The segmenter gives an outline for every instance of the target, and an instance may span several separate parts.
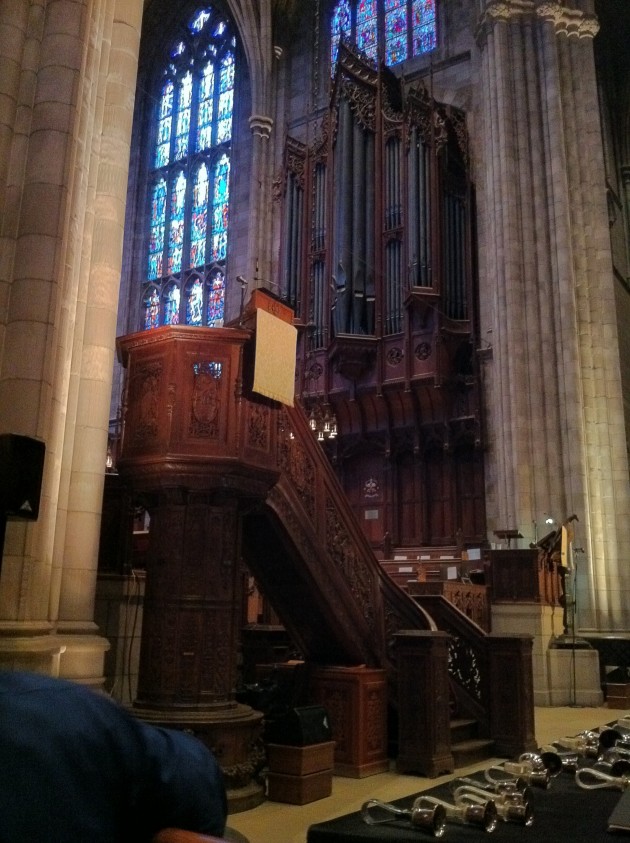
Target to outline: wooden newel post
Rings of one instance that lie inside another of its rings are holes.
[[[442,631],[428,631],[406,630],[395,635],[395,653],[398,670],[398,745],[397,771],[401,773],[413,773],[433,777],[454,771],[454,762],[451,750],[448,668],[448,647],[450,635]]]
[[[495,742],[497,756],[517,756],[522,753],[534,750],[536,746],[534,715],[532,654],[533,640],[530,636],[520,635],[492,635],[488,636],[489,669],[490,719],[491,737]]]

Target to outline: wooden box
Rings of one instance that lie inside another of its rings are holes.
[[[612,683],[608,682],[606,685],[606,700],[608,708],[621,709],[626,709],[630,708],[630,683]]]
[[[267,758],[270,771],[274,773],[280,773],[295,776],[305,776],[324,771],[332,772],[334,760],[334,741],[304,746],[295,746],[276,744],[271,743],[267,744]]]
[[[269,772],[268,777],[268,791],[267,795],[269,800],[301,805],[309,803],[330,796],[332,792],[332,770],[324,770],[306,775],[300,776]]]

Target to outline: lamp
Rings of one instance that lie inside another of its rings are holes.
[[[322,442],[326,440],[336,439],[338,432],[336,416],[328,403],[321,404],[317,403],[312,405],[308,420],[309,427],[315,433],[317,441]]]

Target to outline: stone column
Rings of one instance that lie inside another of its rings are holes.
[[[12,262],[2,270],[11,294],[6,316],[6,340],[0,364],[0,430],[38,437],[47,444],[39,521],[32,524],[9,523],[0,588],[0,662],[70,675],[88,682],[102,682],[102,661],[107,642],[95,636],[92,618],[115,328],[117,277],[119,273],[126,174],[142,6],[141,0],[52,0],[30,4],[31,22],[19,69],[21,113],[10,146],[8,180],[21,200],[14,219]],[[73,646],[83,664],[74,664],[65,635],[55,635],[58,621],[84,633],[82,644],[75,637]]]
[[[493,360],[486,364],[490,444],[487,475],[489,531],[517,527],[529,541],[546,514],[561,520],[576,512],[579,518],[575,544],[587,552],[578,561],[578,621],[581,629],[630,629],[630,543],[626,515],[630,501],[611,253],[592,39],[598,28],[594,15],[575,3],[541,2],[537,0],[486,0],[480,33],[482,87],[480,107],[484,126],[480,187],[481,226],[480,267],[481,331],[492,330]]]
[[[61,576],[59,582],[59,612],[57,628],[67,650],[60,663],[63,675],[83,678],[98,677],[102,666],[104,639],[95,635],[96,627],[93,621],[104,474],[114,357],[129,154],[142,12],[142,1],[107,0],[108,13],[102,20],[102,33],[95,43],[102,44],[99,62],[107,71],[101,74],[92,110],[101,129],[90,151],[87,209],[90,233],[83,243],[84,276],[78,302],[82,329],[82,343],[78,345],[76,332],[74,339],[80,353],[74,355],[70,389],[73,417],[66,420],[66,434],[74,437],[72,460],[63,476],[67,484],[67,515],[64,526]]]

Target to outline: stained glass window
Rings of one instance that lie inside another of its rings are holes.
[[[218,115],[217,138],[217,143],[222,143],[231,139],[231,133],[233,110],[234,66],[234,58],[232,54],[228,53],[221,63],[219,86]]]
[[[225,154],[217,164],[214,177],[212,208],[212,260],[217,262],[224,261],[226,256],[228,219],[229,191],[229,179],[230,163],[228,158]]]
[[[350,5],[349,0],[341,0],[334,9],[331,24],[331,61],[332,65],[336,61],[339,41],[341,37],[348,37],[351,35],[352,23]]]
[[[181,160],[188,152],[188,141],[190,129],[192,94],[192,75],[189,71],[181,81],[179,89],[176,135],[175,142],[175,160]]]
[[[179,324],[180,290],[174,283],[167,291],[165,304],[164,323],[166,325],[175,325]]]
[[[406,0],[385,0],[385,63],[390,66],[405,60],[408,54],[407,33],[407,5]]]
[[[160,100],[155,161],[156,168],[164,166],[168,164],[170,159],[170,148],[172,125],[173,103],[174,85],[169,81],[163,86],[162,95]]]
[[[376,0],[359,0],[356,6],[356,42],[358,47],[372,59],[376,59],[378,47],[378,33],[377,10],[377,4]]]
[[[203,323],[203,285],[200,279],[196,276],[188,288],[186,303],[186,324],[200,327]]]
[[[205,163],[202,163],[197,172],[194,184],[192,198],[192,208],[190,232],[190,267],[197,267],[205,264],[205,251],[207,231],[208,201],[208,171]]]
[[[436,47],[436,15],[435,0],[414,0],[413,5],[413,54],[416,55],[432,50]]]
[[[344,37],[355,43],[358,48],[374,61],[382,58],[387,65],[394,65],[432,50],[437,46],[436,17],[436,0],[339,0],[333,8],[330,25],[330,54],[332,68],[336,60],[340,38]]]
[[[149,280],[155,280],[162,275],[166,207],[166,181],[161,178],[153,190],[151,210],[148,276]]]
[[[160,297],[157,288],[153,287],[150,287],[144,301],[144,329],[151,329],[159,326]]]
[[[186,178],[181,170],[171,191],[170,210],[170,223],[168,257],[168,273],[172,274],[180,271],[182,267],[182,257],[184,233],[184,210],[186,191]]]
[[[212,62],[208,62],[204,68],[200,84],[199,99],[198,122],[197,150],[204,150],[210,148],[212,140],[213,117],[214,105],[214,66]]]
[[[208,306],[207,323],[209,327],[220,327],[223,325],[224,313],[225,277],[222,272],[217,272],[211,279],[208,294]]]
[[[223,320],[228,234],[230,161],[236,72],[235,53],[236,41],[228,20],[209,4],[199,7],[193,15],[184,20],[176,38],[167,47],[155,82],[156,100],[149,181],[146,268],[143,293],[143,326],[148,329],[164,324],[221,325]]]

